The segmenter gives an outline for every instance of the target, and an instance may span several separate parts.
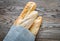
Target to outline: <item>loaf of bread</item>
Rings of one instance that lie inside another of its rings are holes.
[[[37,18],[38,15],[38,11],[35,11],[36,8],[36,3],[35,2],[28,2],[19,17],[17,18],[16,21],[14,22],[14,25],[20,25],[30,30],[35,35],[38,33],[38,31],[42,22],[42,17],[40,16]],[[37,19],[36,18],[37,18]]]
[[[32,25],[34,21],[37,17],[38,15],[38,11],[32,11],[28,16],[23,19],[20,25],[25,27],[25,28],[29,29],[31,25]]]
[[[41,25],[42,21],[42,17],[40,15],[33,23],[31,27],[30,26],[30,30],[35,36],[37,34]]]
[[[28,2],[24,8],[22,12],[19,17],[18,17],[14,23],[14,25],[19,25],[21,22],[23,18],[24,20],[25,16],[26,18],[28,14],[29,15],[32,10],[33,12],[36,8],[36,3],[34,2]]]

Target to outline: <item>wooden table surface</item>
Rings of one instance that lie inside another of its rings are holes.
[[[38,34],[37,33],[36,41],[60,41],[60,1],[58,0],[52,0],[54,1],[50,0],[34,0],[37,4],[37,9],[39,13],[39,15],[43,17],[43,22]],[[29,0],[24,1],[26,0],[0,0],[0,41],[2,41],[8,32],[10,28],[14,22],[17,17],[18,17],[22,10],[25,5]],[[43,9],[43,10],[42,11],[42,9]]]

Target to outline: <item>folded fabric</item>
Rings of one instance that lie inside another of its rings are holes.
[[[35,41],[35,36],[27,29],[22,26],[17,26],[13,25],[10,30],[6,36],[3,41]]]

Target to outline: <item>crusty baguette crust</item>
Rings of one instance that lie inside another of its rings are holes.
[[[29,2],[26,5],[20,16],[20,18],[24,18],[27,12],[29,12],[28,15],[31,11],[34,11],[36,9],[36,3],[35,2]],[[30,12],[29,11],[30,11]]]
[[[22,19],[24,19],[24,17],[28,14],[30,14],[30,12],[35,10],[36,8],[36,3],[34,2],[28,2],[20,15],[16,20],[14,23],[14,25],[19,25],[20,24]]]
[[[30,28],[34,21],[37,17],[38,15],[38,11],[32,11],[27,17],[23,19],[21,24],[19,25],[23,26],[28,29]]]
[[[34,22],[30,28],[30,30],[35,36],[37,34],[40,27],[42,23],[42,17],[40,15]]]

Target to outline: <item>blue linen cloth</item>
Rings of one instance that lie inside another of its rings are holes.
[[[35,41],[35,36],[27,29],[22,26],[17,26],[13,25],[6,36],[3,41]]]

